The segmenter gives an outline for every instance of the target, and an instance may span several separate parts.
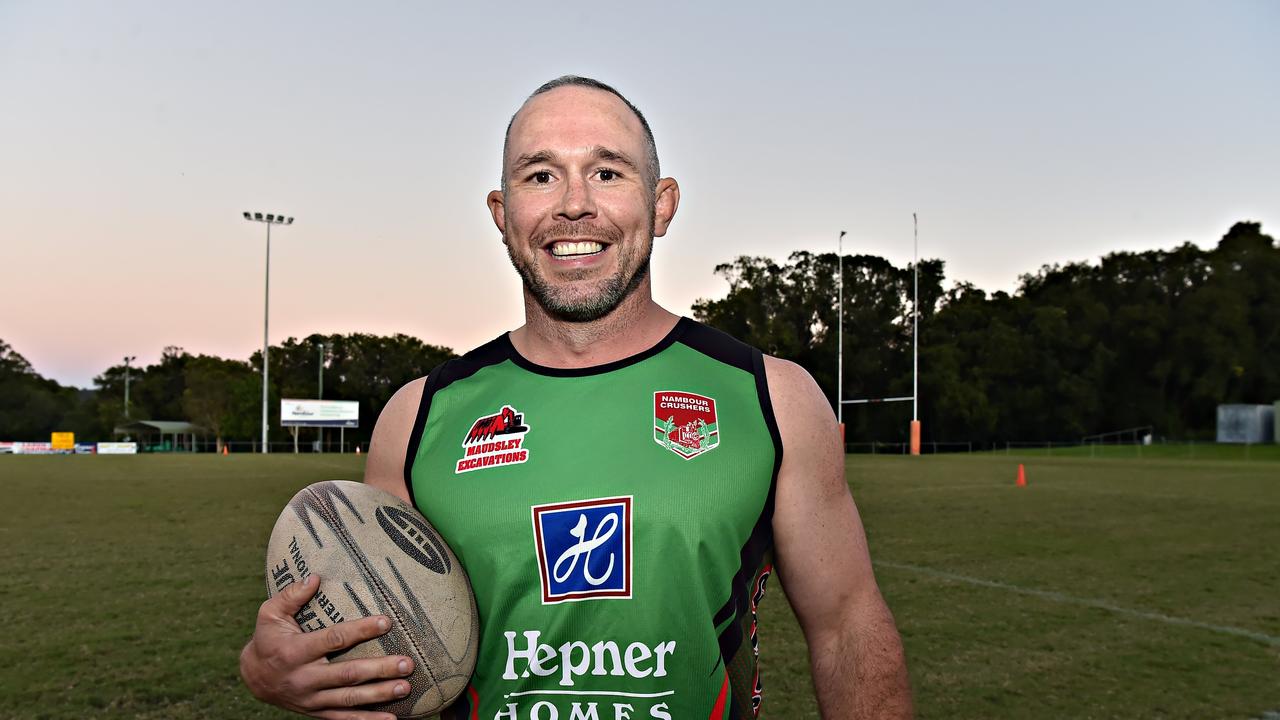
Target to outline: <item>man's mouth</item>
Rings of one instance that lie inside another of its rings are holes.
[[[602,252],[606,246],[598,241],[556,241],[549,246],[549,252],[555,257],[561,258],[566,257],[576,257],[592,255]]]

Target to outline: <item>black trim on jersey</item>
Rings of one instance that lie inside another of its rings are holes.
[[[496,342],[501,344],[509,359],[519,367],[533,373],[554,377],[581,377],[608,373],[643,361],[658,354],[680,340],[689,328],[698,324],[682,316],[672,329],[657,344],[637,354],[615,361],[594,366],[579,368],[555,368],[536,364],[521,355],[510,341],[509,333],[501,336]]]
[[[745,615],[750,612],[751,585],[765,557],[773,548],[773,519],[777,481],[783,457],[783,446],[769,392],[763,353],[723,332],[692,321],[681,343],[714,359],[750,373],[754,376],[760,408],[775,449],[773,469],[768,493],[760,514],[747,540],[740,551],[740,565],[732,580],[729,600],[714,614],[713,623],[717,627],[732,617],[732,621],[718,637],[722,660],[726,669],[743,645],[742,621]],[[736,698],[730,704],[730,718],[737,719],[751,714],[748,709],[740,708]]]
[[[440,712],[440,716],[441,720],[467,720],[470,718],[472,709],[469,694],[473,687],[469,684],[454,702],[449,706]]]
[[[410,504],[417,508],[412,479],[412,470],[425,428],[432,400],[435,394],[455,382],[469,377],[486,367],[498,364],[508,359],[503,344],[506,334],[477,348],[460,357],[449,360],[433,369],[428,375],[407,446],[403,471]]]

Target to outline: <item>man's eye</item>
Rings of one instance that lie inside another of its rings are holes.
[[[541,184],[549,183],[551,179],[550,173],[546,171],[535,172],[530,178],[536,183]]]
[[[617,179],[617,174],[615,171],[608,169],[602,169],[598,171],[598,175],[601,180],[605,182],[609,182]]]

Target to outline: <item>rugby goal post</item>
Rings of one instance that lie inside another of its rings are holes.
[[[904,396],[880,398],[866,398],[847,400],[840,400],[841,405],[856,405],[901,402],[911,401],[915,404],[916,396]],[[920,423],[914,414],[910,424],[910,455],[919,455],[921,446]],[[845,426],[843,422],[841,412],[840,425],[842,444],[845,439]]]
[[[918,214],[913,212],[913,287],[912,310],[913,380],[913,395],[907,396],[843,400],[843,254],[842,243],[847,231],[840,231],[838,239],[838,322],[837,361],[838,365],[837,380],[837,411],[842,443],[842,448],[845,442],[845,425],[843,421],[843,409],[845,405],[912,401],[912,419],[910,423],[910,454],[914,456],[920,455],[921,439],[921,426],[918,416],[918,377],[919,373],[918,352],[919,318],[918,293]]]

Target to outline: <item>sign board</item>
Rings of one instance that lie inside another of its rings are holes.
[[[354,401],[316,400],[296,399],[281,399],[281,427],[318,427],[357,428],[359,424],[359,403]]]
[[[106,454],[137,454],[137,443],[133,442],[99,442],[97,445],[97,454],[101,455]]]
[[[53,454],[55,451],[51,443],[33,442],[14,442],[12,450],[13,454]]]
[[[75,436],[73,432],[53,432],[51,435],[51,444],[53,449],[58,450],[74,450],[75,446]]]
[[[81,454],[96,454],[96,443],[87,443],[77,442],[74,446],[74,453],[78,455]]]
[[[0,454],[12,454],[14,451],[14,445],[17,443],[11,442],[0,442]]]

